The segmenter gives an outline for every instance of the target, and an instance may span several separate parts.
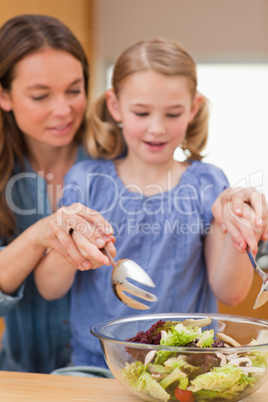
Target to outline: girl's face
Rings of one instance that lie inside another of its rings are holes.
[[[117,98],[112,90],[107,92],[107,105],[111,114],[116,121],[122,122],[124,138],[128,147],[128,155],[135,154],[138,158],[151,163],[164,163],[172,159],[174,151],[182,142],[186,134],[188,124],[192,121],[200,106],[201,96],[197,94],[193,99],[191,94],[188,80],[184,77],[180,76],[166,76],[153,71],[146,71],[133,74],[125,79],[121,84],[119,96]]]
[[[14,69],[14,78],[12,82],[10,91],[0,90],[0,107],[6,111],[12,111],[16,120],[18,126],[25,135],[25,139],[29,145],[40,143],[55,147],[63,146],[69,144],[73,139],[82,122],[86,105],[86,96],[84,86],[83,70],[80,61],[67,52],[60,50],[56,50],[48,47],[39,51],[27,56],[17,63]]]

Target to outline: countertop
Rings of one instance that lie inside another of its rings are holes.
[[[117,380],[92,377],[77,377],[56,375],[13,372],[0,371],[0,401],[7,402],[59,402],[63,401],[78,402],[86,401],[95,402],[137,402],[141,400],[138,397],[132,396]],[[245,401],[267,402],[268,398],[268,380],[254,395],[243,400]]]

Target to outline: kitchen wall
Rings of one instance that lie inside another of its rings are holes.
[[[191,53],[197,62],[245,62],[268,61],[268,0],[95,0],[94,7],[93,30],[94,57],[96,71],[95,91],[97,95],[102,89],[105,76],[105,67],[114,61],[117,56],[126,46],[140,39],[162,36],[175,40],[183,44]]]

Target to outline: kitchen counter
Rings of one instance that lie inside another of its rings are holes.
[[[117,380],[91,377],[78,377],[54,375],[11,372],[0,371],[0,401],[7,402],[68,402],[82,401],[97,402],[137,402],[141,400],[138,397],[132,396],[130,392],[125,389]],[[268,381],[252,396],[245,399],[243,401],[267,402],[268,388]]]

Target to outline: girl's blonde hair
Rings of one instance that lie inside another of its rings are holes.
[[[157,38],[152,40],[140,41],[127,48],[119,57],[114,67],[112,79],[112,86],[116,96],[118,96],[123,80],[130,75],[143,71],[153,71],[168,76],[183,76],[187,78],[193,99],[197,89],[197,78],[195,62],[185,49],[177,43],[163,38]],[[89,118],[90,124],[86,141],[89,152],[92,157],[99,158],[113,159],[124,153],[125,145],[121,130],[108,111],[104,94],[93,103],[90,109]],[[192,159],[201,160],[202,158],[201,152],[205,147],[208,135],[208,120],[209,114],[208,101],[203,95],[201,105],[199,110],[193,121],[189,124],[184,142],[181,147],[188,157]]]
[[[86,55],[81,45],[69,28],[58,20],[49,16],[39,15],[20,15],[9,20],[0,28],[0,83],[3,89],[10,90],[14,76],[14,70],[18,62],[28,55],[33,53],[47,46],[56,49],[68,52],[81,62],[83,70],[86,96],[88,93],[89,69]],[[0,237],[10,238],[14,234],[15,222],[15,218],[13,213],[8,206],[5,197],[5,188],[10,178],[14,173],[14,163],[18,163],[22,171],[24,168],[24,156],[27,155],[27,148],[25,143],[23,134],[18,127],[12,111],[6,112],[0,108]],[[75,137],[77,142],[84,142],[85,138],[86,124],[85,117]]]

